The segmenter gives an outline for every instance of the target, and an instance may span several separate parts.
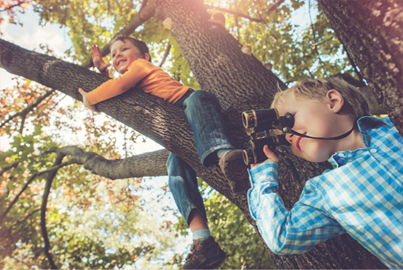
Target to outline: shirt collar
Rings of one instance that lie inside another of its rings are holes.
[[[378,118],[369,116],[363,116],[357,120],[357,122],[360,132],[362,133],[371,129],[380,128],[378,127],[384,126],[390,128],[392,127],[392,124],[389,118],[389,117],[382,118]]]
[[[364,143],[368,148],[370,144],[371,136],[369,131],[384,126],[389,128],[393,125],[388,117],[383,118],[379,118],[368,116],[364,116],[357,120],[357,124],[360,131],[363,137]],[[356,159],[365,152],[367,151],[367,149],[362,148],[352,151],[340,151],[331,156],[327,161],[333,166],[331,167],[336,168],[346,164]]]

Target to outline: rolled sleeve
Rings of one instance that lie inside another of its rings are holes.
[[[249,170],[249,174],[250,178],[251,186],[247,194],[250,213],[255,220],[258,218],[259,210],[258,208],[262,205],[261,201],[262,197],[259,195],[276,191],[278,187],[277,172],[278,164],[274,162],[265,162],[256,166]]]

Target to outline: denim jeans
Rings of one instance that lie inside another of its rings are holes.
[[[195,145],[201,161],[204,166],[212,165],[218,162],[216,151],[222,149],[234,149],[233,143],[229,132],[222,117],[220,104],[214,94],[202,90],[194,91],[191,89],[179,100],[174,105],[183,109],[193,132]],[[174,154],[170,153],[167,161],[168,177],[168,184],[176,204],[181,214],[189,225],[189,215],[192,209],[197,209],[202,216],[207,220],[206,214],[202,198],[198,190],[196,174],[194,170],[185,162]]]

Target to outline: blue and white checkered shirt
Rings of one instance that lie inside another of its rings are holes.
[[[372,117],[363,117],[358,120],[358,126],[361,132],[366,148],[359,149],[352,151],[340,151],[330,157],[329,161],[334,168],[322,174],[307,181],[299,200],[290,211],[286,209],[282,200],[277,192],[278,187],[277,164],[273,162],[265,162],[254,167],[250,171],[251,188],[248,192],[248,199],[250,211],[257,224],[261,235],[272,251],[278,254],[293,254],[307,252],[316,245],[328,239],[347,232],[363,246],[382,261],[388,268],[403,268],[403,140],[389,118],[379,119]]]

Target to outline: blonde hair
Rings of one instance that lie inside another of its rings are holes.
[[[283,91],[277,92],[273,100],[271,107],[276,107],[280,101],[284,100],[285,95],[289,93],[293,93],[297,99],[308,99],[320,101],[325,101],[326,94],[329,90],[333,89],[338,91],[344,99],[343,110],[350,115],[356,120],[363,116],[370,115],[369,107],[368,104],[361,93],[353,86],[338,78],[320,79],[316,79],[306,78],[295,85]]]

